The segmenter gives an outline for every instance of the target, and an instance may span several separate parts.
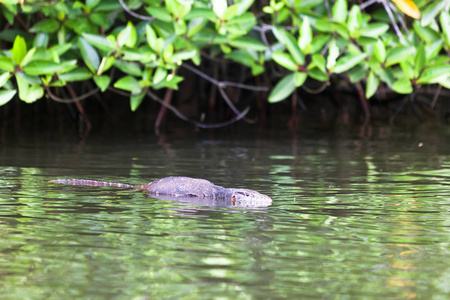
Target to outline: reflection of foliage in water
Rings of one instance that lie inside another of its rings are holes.
[[[72,157],[67,163],[71,169],[50,168],[60,159],[52,155],[32,163],[27,160],[30,155],[19,155],[30,167],[5,167],[0,170],[3,184],[0,188],[0,292],[4,298],[131,298],[136,297],[171,298],[291,298],[295,297],[316,298],[326,294],[369,297],[414,298],[422,299],[448,293],[450,265],[447,261],[449,241],[448,182],[448,150],[443,146],[434,148],[428,141],[419,149],[416,143],[384,141],[331,140],[306,140],[297,148],[289,141],[277,141],[277,147],[251,147],[243,142],[238,151],[233,143],[222,142],[217,145],[192,145],[190,141],[170,145],[171,158],[165,158],[167,151],[151,150],[152,156],[148,158],[149,147],[137,146],[127,152],[118,147],[101,163],[104,147],[92,146],[82,155]],[[57,175],[78,175],[88,171],[90,166],[96,168],[92,176],[101,179],[125,182],[123,172],[129,172],[131,183],[141,183],[152,171],[156,177],[170,171],[189,172],[199,178],[205,171],[212,181],[233,186],[242,185],[264,191],[274,198],[274,205],[266,209],[247,210],[184,205],[148,198],[146,194],[122,189],[57,186],[46,184]],[[3,156],[1,165],[20,165],[17,158],[6,162]],[[211,166],[219,163],[216,174]]]

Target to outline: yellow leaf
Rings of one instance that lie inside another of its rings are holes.
[[[416,19],[420,19],[421,18],[421,14],[419,10],[415,4],[412,0],[392,0],[402,12],[411,17]]]

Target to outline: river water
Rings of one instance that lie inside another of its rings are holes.
[[[322,132],[302,134],[250,131],[235,133],[201,132],[189,134],[173,134],[161,138],[137,136],[91,137],[83,141],[56,134],[29,138],[3,138],[0,147],[0,299],[350,299],[446,299],[450,293],[450,130],[429,128],[404,131],[390,128],[375,128],[370,131]],[[173,175],[204,178],[222,186],[254,189],[272,197],[273,205],[266,207],[249,207],[215,206],[211,203],[181,202],[150,198],[145,192],[120,188],[53,185],[47,181],[59,178],[84,178],[138,184]]]

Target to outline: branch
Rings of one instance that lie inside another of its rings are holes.
[[[48,86],[44,86],[44,88],[47,92],[50,98],[57,102],[64,103],[73,103],[78,102],[87,98],[97,93],[100,89],[98,88],[96,88],[90,91],[83,95],[68,99],[61,98],[53,94]]]
[[[246,89],[258,91],[266,91],[269,89],[266,87],[259,87],[242,84],[230,82],[223,82],[219,81],[200,71],[187,64],[182,64],[182,66],[186,68],[195,73],[201,77],[209,81],[213,84],[217,86],[221,94],[225,101],[234,113],[239,117],[242,113],[236,107],[226,94],[224,88],[228,86],[232,86],[241,88]],[[250,123],[254,123],[255,121],[246,118],[245,120]]]
[[[195,121],[190,119],[184,115],[177,109],[172,105],[167,103],[166,103],[156,95],[151,92],[147,89],[147,94],[153,99],[173,112],[176,116],[185,121],[195,124],[197,127],[207,129],[224,127],[230,125],[243,118],[248,112],[250,108],[251,107],[248,107],[243,111],[238,114],[233,118],[227,121],[218,123],[208,124],[207,124],[200,122]]]
[[[404,37],[399,28],[395,20],[392,10],[393,9],[397,16],[399,21],[404,29],[408,32],[408,31],[405,24],[404,26],[404,21],[398,13],[397,9],[391,3],[387,3],[387,1],[385,0],[370,0],[365,2],[360,5],[360,9],[364,9],[373,4],[376,2],[381,3],[386,11],[389,17],[393,27],[396,34],[399,38],[403,45],[404,41],[405,43]]]
[[[143,15],[137,13],[132,10],[125,4],[123,0],[119,0],[120,3],[122,7],[126,12],[132,16],[142,20],[148,21],[152,21],[156,18],[154,17],[150,17]]]
[[[398,11],[395,5],[391,3],[388,3],[389,6],[394,12],[404,31],[405,31],[408,36],[410,33],[405,23],[403,18],[399,12]]]
[[[386,0],[379,0],[383,5],[390,19],[393,26],[394,30],[402,43],[404,43],[404,39],[403,35],[400,30],[396,22],[388,3],[387,4]]]
[[[183,63],[181,66],[189,70],[215,85],[219,87],[220,88],[224,88],[228,86],[232,86],[244,89],[256,91],[267,91],[270,89],[267,87],[260,87],[243,84],[233,82],[223,81],[219,81],[208,75],[189,65]]]
[[[326,87],[330,86],[330,82],[328,81],[324,82],[322,82],[320,87],[316,89],[310,88],[305,86],[305,84],[304,84],[300,87],[310,94],[318,94],[325,90],[326,88]]]

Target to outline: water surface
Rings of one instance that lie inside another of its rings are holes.
[[[153,299],[157,298],[208,299],[218,298],[239,299],[321,298],[326,299],[373,298],[446,299],[450,291],[450,218],[449,193],[450,149],[447,132],[429,134],[428,130],[409,134],[378,131],[368,138],[355,135],[315,134],[310,136],[258,134],[219,137],[201,134],[188,137],[169,136],[163,143],[151,138],[88,139],[84,142],[54,138],[18,140],[0,144],[0,293],[3,299]],[[48,180],[59,178],[84,178],[138,184],[173,175],[204,178],[223,186],[255,189],[272,197],[272,206],[247,209],[152,199],[143,192],[117,188],[49,185]]]

